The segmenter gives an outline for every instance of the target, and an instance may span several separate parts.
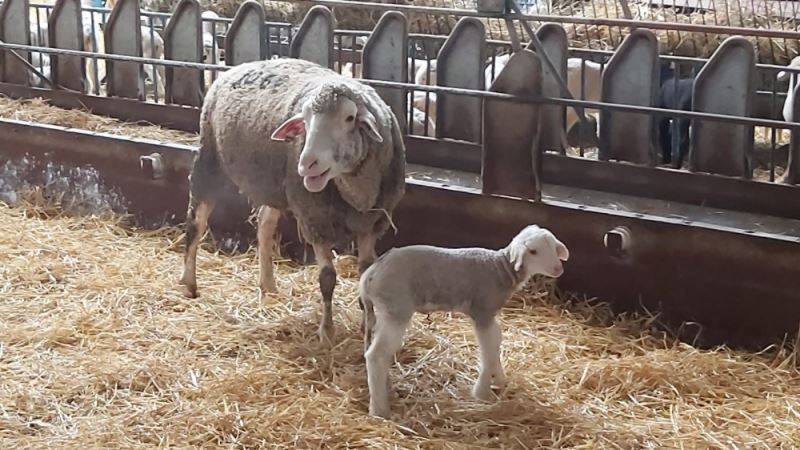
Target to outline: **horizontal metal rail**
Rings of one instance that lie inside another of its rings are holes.
[[[513,13],[501,14],[488,14],[479,12],[475,10],[375,3],[345,0],[315,0],[316,4],[339,7],[380,10],[397,10],[403,12],[411,12],[465,17],[494,18],[500,19],[505,18],[528,21],[566,23],[615,26],[630,28],[642,28],[675,31],[690,31],[702,33],[733,34],[763,37],[796,39],[800,38],[800,31],[769,30],[713,25],[705,25],[625,19],[593,18],[569,16],[547,15],[517,14]]]

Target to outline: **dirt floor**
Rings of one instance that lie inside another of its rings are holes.
[[[299,268],[285,261],[277,261],[278,296],[260,299],[257,289],[257,261],[253,251],[233,257],[202,250],[199,255],[200,298],[192,300],[180,296],[176,283],[181,267],[180,230],[137,231],[124,227],[115,218],[45,218],[47,210],[30,207],[13,209],[0,204],[0,448],[184,448],[197,446],[235,448],[638,448],[793,448],[800,440],[800,369],[795,352],[774,348],[757,355],[727,350],[702,351],[650,334],[647,320],[613,317],[607,309],[556,294],[542,281],[512,299],[501,318],[504,335],[504,360],[510,381],[494,403],[473,402],[468,393],[476,375],[476,348],[467,319],[443,314],[417,316],[391,373],[397,393],[393,400],[393,422],[365,416],[368,397],[358,323],[361,314],[355,299],[356,271],[352,258],[340,257],[335,306],[336,346],[323,348],[315,335],[319,313],[315,267]]]

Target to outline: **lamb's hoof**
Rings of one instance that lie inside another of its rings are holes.
[[[483,385],[476,384],[473,388],[472,393],[473,397],[478,400],[483,401],[488,401],[492,400],[493,393],[492,393],[490,385],[487,384]]]
[[[382,418],[387,420],[390,419],[391,414],[390,413],[390,408],[387,406],[382,406],[370,405],[369,412],[370,416]]]
[[[320,340],[320,342],[326,345],[332,345],[334,341],[334,333],[333,326],[330,324],[326,325],[323,325],[319,327],[318,333]]]
[[[196,284],[188,284],[181,282],[180,286],[181,292],[185,297],[194,299],[198,297],[198,292]]]

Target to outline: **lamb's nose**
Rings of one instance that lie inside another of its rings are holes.
[[[318,163],[318,159],[311,157],[307,157],[309,158],[304,158],[299,161],[298,169],[298,173],[303,176],[313,169]]]
[[[554,267],[553,271],[554,277],[559,277],[563,274],[564,270],[562,265],[561,265]]]

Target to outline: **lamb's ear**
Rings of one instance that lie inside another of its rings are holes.
[[[527,252],[527,248],[522,240],[513,240],[509,246],[509,259],[515,271],[520,271],[522,267],[524,259],[525,253]]]
[[[287,120],[276,129],[271,136],[271,139],[277,141],[283,141],[290,140],[305,133],[305,124],[303,115],[300,113]]]
[[[567,261],[569,258],[569,251],[567,247],[562,242],[557,239],[556,240],[556,254],[558,258],[562,261]]]
[[[358,108],[357,119],[358,125],[364,130],[371,139],[379,143],[383,143],[383,139],[379,131],[376,119],[365,106],[361,106]]]

